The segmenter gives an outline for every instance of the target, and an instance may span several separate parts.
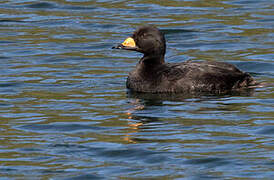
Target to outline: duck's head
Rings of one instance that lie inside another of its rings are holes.
[[[166,49],[166,44],[164,35],[160,31],[159,29],[151,25],[147,25],[139,28],[134,32],[132,36],[128,37],[123,43],[116,45],[118,46],[112,47],[115,49],[119,49],[130,50],[140,52],[144,54],[144,58],[147,59],[159,59],[160,61],[164,61],[164,57]]]

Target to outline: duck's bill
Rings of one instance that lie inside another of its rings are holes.
[[[136,44],[133,38],[132,37],[128,37],[122,44],[123,46],[128,47],[136,47]]]
[[[124,43],[119,44],[116,46],[112,47],[112,49],[121,49],[130,50],[139,51],[139,48],[137,47],[135,42],[133,38],[129,37],[123,42]]]

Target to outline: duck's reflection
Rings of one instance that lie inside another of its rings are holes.
[[[144,141],[143,139],[137,138],[133,135],[145,129],[148,129],[147,126],[149,123],[160,122],[161,124],[161,118],[155,114],[155,108],[152,112],[150,107],[158,107],[157,110],[161,111],[161,106],[165,106],[167,104],[164,102],[176,102],[193,101],[198,103],[202,101],[216,100],[216,99],[232,97],[239,96],[239,97],[250,96],[254,93],[254,89],[246,89],[246,90],[230,92],[230,93],[216,95],[206,94],[198,93],[200,94],[164,94],[142,93],[138,93],[129,91],[127,94],[127,98],[129,98],[132,107],[126,111],[128,122],[128,130],[129,130],[124,139],[125,140],[130,143],[137,143],[140,141]]]
[[[136,137],[136,133],[138,133],[147,129],[149,129],[145,126],[150,123],[160,121],[159,118],[155,117],[143,116],[134,115],[129,113],[128,116],[128,131],[125,135],[124,140],[128,142],[129,143],[136,143],[140,142],[149,141],[142,138],[138,138]],[[138,114],[139,113],[133,112],[134,114]]]
[[[206,92],[194,92],[190,94],[188,92],[187,94],[181,93],[141,93],[130,91],[127,92],[127,97],[133,99],[138,99],[148,105],[152,104],[153,105],[161,105],[163,101],[169,101],[180,102],[193,98],[197,98],[203,100],[213,99],[225,97],[234,96],[240,96],[242,97],[247,96],[251,96],[255,93],[253,88],[247,88],[245,89],[235,90],[224,93],[218,93],[220,94],[212,93],[213,94]]]
[[[146,125],[150,123],[160,121],[158,117],[152,116],[154,115],[150,112],[146,112],[146,111],[149,107],[156,106],[162,106],[164,101],[153,98],[139,97],[136,93],[136,97],[134,94],[128,93],[127,96],[129,98],[131,106],[133,106],[133,107],[127,110],[126,115],[127,113],[128,125],[128,132],[123,139],[129,143],[137,143],[141,141],[145,141],[144,139],[136,138],[135,134],[145,129],[146,129]]]

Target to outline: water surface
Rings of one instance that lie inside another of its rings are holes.
[[[138,179],[142,178],[155,179],[271,179],[273,175],[274,96],[273,91],[274,75],[273,46],[274,25],[273,2],[268,0],[254,1],[235,0],[207,1],[192,0],[180,1],[124,1],[55,0],[42,2],[27,0],[12,1],[6,0],[0,2],[0,157],[0,176],[5,179]],[[251,74],[258,81],[269,85],[245,93],[217,96],[175,96],[140,94],[128,94],[125,85],[127,75],[134,67],[141,55],[133,52],[111,50],[112,46],[121,42],[139,26],[145,24],[155,24],[166,34],[167,44],[166,62],[179,62],[189,60],[211,60],[228,62]]]

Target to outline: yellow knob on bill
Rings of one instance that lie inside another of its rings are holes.
[[[124,46],[131,47],[135,47],[136,45],[134,39],[130,37],[129,37],[121,44]]]

